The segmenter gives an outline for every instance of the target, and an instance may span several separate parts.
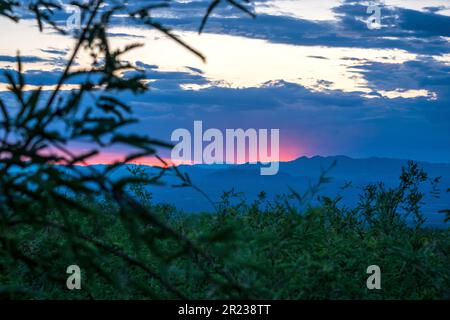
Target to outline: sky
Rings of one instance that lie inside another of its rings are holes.
[[[129,103],[140,122],[128,129],[167,141],[176,128],[192,129],[194,120],[202,120],[205,128],[231,129],[235,128],[280,129],[280,161],[287,161],[303,156],[344,155],[357,158],[374,157],[404,158],[434,162],[450,162],[450,2],[446,0],[418,1],[410,0],[361,1],[339,0],[256,0],[249,6],[258,16],[253,19],[224,4],[211,17],[202,35],[198,35],[197,30],[209,0],[172,1],[171,8],[157,11],[155,18],[174,29],[181,38],[207,57],[205,62],[156,31],[130,25],[117,16],[110,31],[112,46],[121,47],[132,42],[143,43],[143,47],[129,53],[125,58],[145,71],[151,90],[141,95],[123,94],[120,98]],[[73,39],[49,31],[39,32],[31,19],[16,24],[0,17],[0,98],[9,100],[2,71],[15,68],[15,57],[18,50],[22,55],[27,79],[31,85],[52,89],[73,46]],[[381,26],[377,29],[369,29],[367,7],[377,5],[380,9]],[[108,162],[126,150],[115,149],[103,154],[96,162]],[[81,55],[76,62],[82,66],[88,59]],[[168,156],[168,151],[162,151],[163,156]],[[64,90],[71,90],[70,83]]]

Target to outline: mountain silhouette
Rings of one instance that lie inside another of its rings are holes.
[[[219,200],[221,194],[232,189],[243,194],[248,201],[253,201],[261,191],[265,191],[270,199],[279,194],[290,194],[290,188],[300,193],[307,190],[311,184],[315,183],[325,170],[335,164],[329,171],[327,175],[330,179],[329,183],[323,184],[318,194],[333,197],[339,194],[343,196],[342,205],[352,206],[357,203],[363,187],[368,184],[380,182],[392,187],[398,185],[402,167],[409,161],[404,159],[376,158],[355,159],[345,156],[333,156],[327,157],[315,156],[313,157],[301,157],[293,161],[281,162],[279,174],[271,176],[260,176],[260,164],[224,165],[182,165],[178,167],[181,172],[187,173],[193,182],[197,186],[207,194],[215,201]],[[432,187],[430,183],[425,183],[420,190],[426,194],[422,205],[423,211],[427,218],[427,224],[436,226],[443,224],[444,216],[439,210],[447,208],[450,201],[450,195],[444,191],[450,186],[450,163],[440,163],[418,162],[430,178],[442,177],[438,186],[439,196],[435,197],[430,194]],[[170,203],[185,212],[214,211],[212,205],[198,192],[190,188],[172,188],[171,186],[181,183],[175,175],[168,175],[163,178],[164,186],[147,186],[148,190],[153,193],[154,200],[158,202]],[[130,174],[125,164],[114,173],[114,177],[122,177]],[[142,166],[149,175],[157,174],[159,169],[148,166]],[[96,165],[100,168],[104,165]],[[344,184],[348,188],[343,189]]]

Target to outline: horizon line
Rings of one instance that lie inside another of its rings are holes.
[[[382,156],[354,157],[340,154],[342,155],[317,155],[311,156],[305,155],[289,160],[283,160],[267,162],[261,162],[259,161],[255,163],[246,162],[242,163],[214,163],[210,164],[198,163],[173,163],[170,159],[162,158],[164,161],[154,158],[154,164],[152,164],[153,161],[121,162],[120,161],[109,163],[102,162],[85,164],[76,164],[76,166],[107,166],[116,164],[131,165],[143,166],[159,168],[163,168],[187,166],[200,166],[204,167],[211,166],[232,166],[257,165],[275,163],[291,163],[306,158],[306,159],[323,158],[346,158],[352,160],[369,160],[374,159],[404,161],[412,161],[422,163],[438,165],[450,165],[450,162],[440,161],[441,162],[426,160],[422,160],[407,158],[401,158]]]

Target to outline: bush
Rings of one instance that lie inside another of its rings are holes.
[[[128,221],[120,219],[121,211],[108,201],[88,203],[94,216],[80,216],[77,211],[68,212],[65,218],[76,231],[76,235],[68,237],[63,230],[18,225],[8,230],[20,250],[16,253],[45,263],[37,271],[24,260],[2,257],[2,283],[11,288],[22,288],[11,296],[17,298],[143,299],[154,298],[174,299],[181,296],[193,299],[244,298],[267,299],[446,299],[450,297],[450,235],[448,229],[433,229],[424,227],[420,224],[410,225],[406,219],[411,213],[420,214],[420,207],[414,205],[421,195],[411,196],[425,176],[415,164],[411,163],[403,171],[398,188],[388,189],[372,185],[365,188],[358,206],[351,208],[339,207],[339,199],[322,198],[320,205],[299,211],[292,203],[295,197],[279,196],[275,201],[269,201],[263,192],[254,203],[246,203],[242,194],[232,191],[225,193],[217,206],[220,213],[184,214],[169,205],[146,203],[160,220],[184,238],[191,239],[201,252],[208,252],[208,263],[198,264],[185,251],[185,247],[150,224],[134,225],[136,234],[129,232]],[[65,268],[71,264],[79,264],[83,273],[83,290],[70,292],[65,287]],[[379,265],[382,273],[382,290],[369,290],[366,286],[368,265]],[[140,186],[136,186],[137,196],[146,202],[149,197]],[[100,242],[107,245],[107,251],[96,245]],[[137,175],[142,170],[134,169]],[[75,199],[82,203],[86,199]]]

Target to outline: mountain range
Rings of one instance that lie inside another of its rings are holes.
[[[182,165],[178,167],[181,172],[188,174],[193,183],[214,201],[218,201],[223,192],[232,190],[242,193],[248,201],[253,201],[261,191],[265,192],[270,200],[278,194],[290,194],[292,189],[301,194],[318,181],[322,173],[326,172],[329,181],[321,185],[318,195],[324,195],[333,197],[339,194],[343,196],[340,205],[352,206],[356,204],[364,186],[370,183],[383,182],[388,188],[398,185],[402,167],[406,165],[408,160],[400,159],[378,158],[355,159],[345,156],[338,156],[326,157],[317,156],[313,157],[303,157],[287,162],[280,162],[280,169],[278,174],[273,176],[260,176],[260,164],[224,165]],[[440,183],[434,189],[430,182],[424,183],[420,190],[426,194],[421,205],[429,225],[443,225],[444,215],[438,211],[450,208],[450,193],[445,192],[450,186],[450,163],[438,163],[418,162],[430,178],[441,177]],[[172,186],[180,184],[180,180],[173,174],[168,174],[162,179],[163,185],[152,185],[147,187],[156,202],[170,203],[185,212],[214,211],[213,206],[201,193],[191,188],[176,188]],[[125,165],[116,170],[113,177],[122,177],[130,174],[127,168],[133,165]],[[140,166],[150,175],[156,174],[160,169],[148,166]],[[438,196],[430,194],[432,190],[439,192]],[[99,168],[103,165],[95,165]]]

